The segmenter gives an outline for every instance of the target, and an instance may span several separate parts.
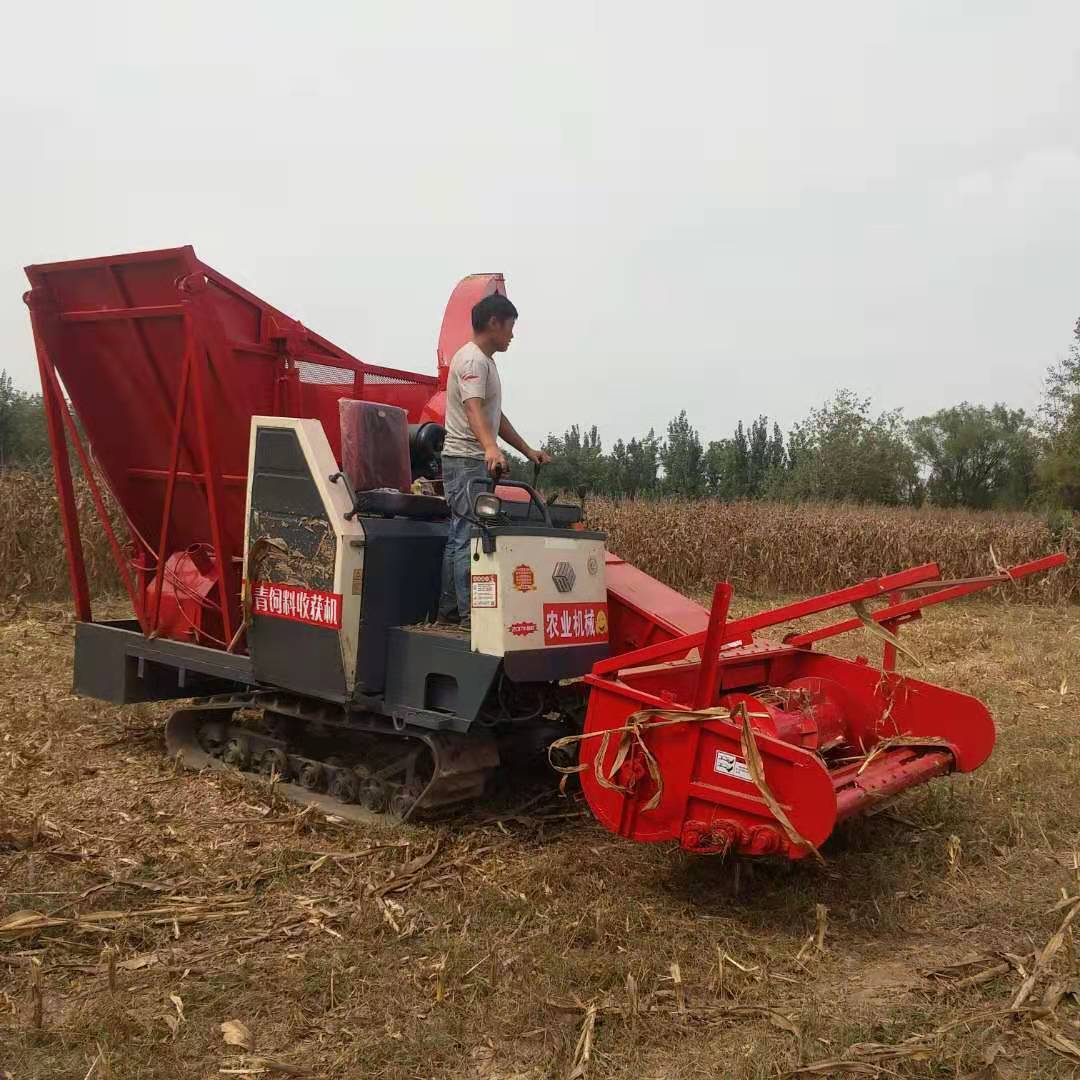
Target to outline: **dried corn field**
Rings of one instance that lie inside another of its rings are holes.
[[[1056,534],[1042,517],[1032,514],[755,502],[725,504],[710,500],[618,501],[591,498],[586,507],[588,524],[609,533],[609,549],[674,587],[687,592],[707,592],[717,580],[730,580],[740,592],[756,595],[811,594],[925,562],[938,561],[946,577],[974,576],[992,571],[991,546],[1002,564],[1011,565],[1059,550],[1080,551],[1080,518]],[[13,593],[40,598],[63,598],[68,590],[58,506],[50,469],[0,472],[0,605]],[[99,593],[119,590],[119,583],[85,483],[76,484],[91,589]],[[1080,600],[1080,560],[1064,568],[1015,586],[1023,598],[1040,602]]]
[[[759,502],[725,504],[709,500],[620,501],[593,499],[587,503],[588,524],[608,533],[610,550],[681,591],[706,591],[718,580],[728,580],[740,591],[755,595],[812,594],[926,562],[938,562],[946,578],[992,573],[991,547],[1002,565],[1012,565],[1063,549],[1080,550],[1080,519],[1055,535],[1045,520],[1033,514]],[[1080,600],[1080,563],[1074,561],[1066,567],[1017,586],[1026,599],[1044,601]]]
[[[983,698],[999,721],[999,748],[984,770],[919,788],[874,817],[849,823],[824,847],[824,866],[693,859],[663,846],[628,844],[602,831],[572,789],[526,798],[511,785],[452,821],[390,829],[297,809],[253,778],[179,771],[163,754],[164,703],[118,708],[70,693],[74,623],[65,603],[29,599],[67,592],[57,510],[50,474],[0,474],[0,967],[0,1078],[78,1080],[251,1076],[593,1080],[853,1076],[1071,1077],[1080,1063],[1080,976],[1075,929],[1080,923],[1080,827],[1077,678],[1080,644],[1075,608],[982,602],[951,606],[904,630],[931,680]],[[736,615],[765,605],[746,592],[814,590],[937,556],[948,575],[987,570],[991,543],[1002,563],[1030,558],[1059,546],[1036,518],[834,508],[592,502],[587,516],[612,534],[612,548],[691,593],[726,575],[740,587]],[[91,582],[98,593],[114,589],[110,555],[80,487]],[[1076,597],[1076,572],[1053,579],[1041,598]],[[837,648],[866,648],[857,635]],[[114,597],[101,613],[123,613]]]
[[[823,849],[826,864],[746,863],[685,856],[665,845],[632,845],[603,831],[572,792],[529,798],[513,787],[452,821],[393,829],[300,810],[254,778],[178,771],[162,752],[163,703],[119,708],[70,694],[73,623],[63,604],[33,603],[0,623],[0,1078],[21,1080],[178,1080],[227,1076],[444,1080],[769,1080],[841,1076],[1068,1080],[1080,1065],[1080,855],[1078,635],[1074,608],[980,602],[947,606],[905,630],[930,680],[976,694],[992,708],[1000,728],[998,749],[984,769],[916,789],[875,817],[847,824]],[[742,597],[737,615],[758,606]]]
[[[13,594],[60,598],[68,595],[68,581],[58,499],[50,467],[31,470],[0,470],[0,608]],[[98,523],[88,487],[84,482],[76,485],[76,500],[83,533],[87,572],[91,589],[98,593],[115,591],[120,585],[115,566],[102,529]]]

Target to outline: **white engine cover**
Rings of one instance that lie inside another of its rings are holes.
[[[491,530],[496,545],[494,554],[484,554],[479,537],[470,540],[472,650],[499,657],[517,651],[585,645],[604,645],[609,641],[604,538],[601,533],[509,526]]]

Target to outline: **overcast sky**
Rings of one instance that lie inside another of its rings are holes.
[[[1080,2],[895,0],[772,3],[513,0],[360,0],[68,2],[5,5],[0,98],[0,362],[25,389],[37,387],[22,265],[192,243],[202,259],[366,361],[432,372],[441,311],[455,282],[468,272],[502,270],[521,313],[514,345],[502,363],[506,411],[530,440],[574,422],[597,423],[607,445],[685,410],[706,439],[727,435],[737,419],[765,412],[787,426],[842,385],[914,416],[962,400],[1036,406],[1045,367],[1065,353],[1080,301]]]

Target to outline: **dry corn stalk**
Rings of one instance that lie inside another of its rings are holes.
[[[32,1006],[32,1026],[40,1031],[43,1025],[43,996],[41,962],[39,958],[33,956],[30,960],[30,991]]]
[[[989,553],[992,543],[995,559],[1006,565],[1030,560],[1080,540],[1080,521],[1068,526],[1064,536],[1055,533],[1041,516],[1025,513],[901,508],[831,504],[800,504],[753,502],[725,504],[715,500],[620,500],[589,498],[586,508],[588,524],[609,534],[609,547],[623,558],[679,590],[707,592],[719,580],[729,580],[739,591],[776,595],[813,595],[924,562],[939,562],[945,579],[980,577],[995,569]],[[1042,579],[1010,584],[1009,595],[1058,601],[1080,598],[1080,562],[1075,561]]]

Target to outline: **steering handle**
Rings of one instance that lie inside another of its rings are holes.
[[[554,528],[548,507],[537,490],[527,482],[507,479],[503,480],[496,479],[496,483],[502,486],[518,488],[527,492],[531,500],[539,509],[546,527]]]
[[[470,510],[475,497],[473,493],[474,486],[481,486],[486,490],[494,491],[496,485],[518,488],[525,491],[530,496],[530,501],[536,505],[547,528],[554,528],[548,507],[537,490],[526,482],[507,479],[500,479],[501,470],[497,470],[496,476],[487,478],[475,478],[468,481],[466,491]],[[470,520],[474,520],[477,524],[481,523],[470,516]]]

